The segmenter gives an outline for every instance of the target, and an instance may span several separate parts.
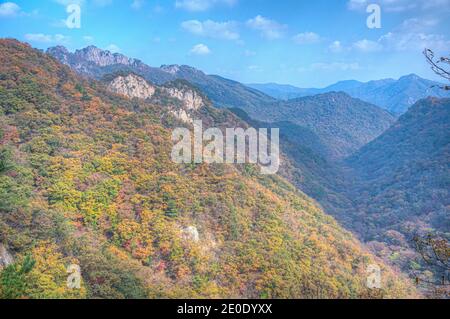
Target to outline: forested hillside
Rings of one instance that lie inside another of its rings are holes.
[[[330,93],[285,101],[278,101],[255,89],[246,86],[238,82],[213,75],[207,75],[202,71],[186,65],[164,65],[159,68],[152,67],[138,60],[92,46],[71,53],[66,48],[60,46],[47,49],[48,53],[80,74],[91,78],[104,80],[110,78],[111,74],[126,73],[133,73],[144,78],[151,83],[161,85],[177,79],[181,79],[187,81],[196,87],[209,98],[215,107],[241,109],[253,119],[262,122],[278,124],[285,136],[298,147],[306,146],[327,160],[339,159],[347,156],[378,136],[383,132],[394,122],[395,118],[389,113],[376,106],[351,97],[343,93]]]
[[[335,160],[348,156],[384,132],[396,120],[392,115],[376,106],[351,97],[344,93],[334,92],[285,101],[279,101],[267,106],[261,106],[261,110],[249,112],[250,116],[256,119],[271,122],[289,122],[315,134],[315,139],[308,138],[310,145],[327,158]],[[291,138],[299,138],[295,133]]]
[[[170,160],[171,142],[171,129],[184,124],[170,114],[170,101],[152,103],[138,99],[129,99],[109,93],[104,83],[82,79],[54,59],[15,40],[0,40],[0,242],[15,260],[0,272],[0,296],[4,298],[70,298],[74,297],[121,298],[200,297],[301,298],[413,297],[418,295],[409,282],[364,250],[359,243],[311,200],[280,177],[258,175],[258,168],[250,165],[177,165]],[[383,267],[382,289],[376,293],[366,288],[366,267],[373,262]],[[66,285],[66,266],[79,263],[82,273],[82,289],[69,289]],[[217,121],[228,118],[222,111],[210,110]]]
[[[356,177],[346,190],[349,197],[353,199],[354,209],[342,213],[339,217],[347,227],[354,230],[366,241],[370,242],[374,251],[409,270],[427,270],[427,264],[418,265],[413,253],[414,245],[412,239],[415,234],[423,235],[428,233],[437,234],[450,238],[450,123],[450,99],[427,98],[418,102],[394,125],[380,137],[367,145],[346,161],[348,175]]]

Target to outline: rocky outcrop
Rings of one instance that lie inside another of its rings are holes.
[[[180,70],[180,66],[178,65],[163,65],[161,66],[161,70],[162,70],[173,75],[176,75]]]
[[[175,87],[168,87],[163,90],[171,97],[177,99],[183,102],[183,106],[188,110],[197,110],[202,107],[205,103],[202,96],[199,93],[192,89],[188,89],[184,88],[180,89]]]
[[[183,109],[180,109],[176,110],[171,110],[170,113],[183,122],[193,124],[194,120],[194,118]]]
[[[103,50],[98,48],[94,46],[89,46],[81,50],[76,50],[75,55],[80,59],[95,63],[97,65],[102,66],[106,66],[118,64],[125,65],[129,66],[130,65],[136,64],[137,60],[129,58],[121,54],[117,53],[113,53],[107,50]]]
[[[130,74],[126,76],[119,76],[109,83],[108,88],[111,92],[118,94],[123,95],[130,98],[134,98],[147,99],[152,97],[155,93],[156,89],[146,81],[142,78],[133,74]]]
[[[197,242],[201,239],[199,237],[199,233],[196,227],[194,226],[189,226],[182,229],[182,235],[185,240],[192,242]]]
[[[13,256],[10,254],[4,245],[0,243],[0,270],[6,267],[14,262]]]

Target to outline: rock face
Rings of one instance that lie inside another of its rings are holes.
[[[171,82],[164,86],[160,87],[154,86],[150,84],[144,79],[134,74],[130,74],[125,76],[118,76],[111,81],[108,85],[108,90],[117,94],[123,95],[129,98],[149,99],[153,97],[158,90],[158,94],[173,99],[180,101],[168,106],[170,113],[182,121],[188,123],[192,123],[193,121],[192,113],[207,104],[203,96],[194,88],[188,84],[181,81],[177,81]]]
[[[180,109],[176,110],[171,110],[170,113],[180,120],[184,122],[192,124],[194,121],[193,117],[189,114],[183,109]]]
[[[51,55],[63,63],[69,66],[77,72],[85,76],[101,79],[106,75],[121,71],[128,72],[130,71],[141,76],[148,81],[157,85],[163,85],[176,80],[184,80],[190,82],[203,92],[214,105],[218,107],[229,108],[239,108],[248,112],[251,110],[258,110],[264,104],[273,102],[276,100],[257,90],[248,87],[238,82],[227,79],[214,75],[208,75],[198,69],[185,65],[163,65],[160,67],[152,67],[137,59],[129,58],[121,54],[114,53],[91,46],[74,52],[70,52],[65,48],[61,46],[48,48],[47,53]]]
[[[106,50],[102,50],[94,46],[90,46],[86,48],[78,51],[79,56],[85,60],[93,62],[98,65],[103,66],[113,65],[116,64],[131,65],[135,63],[134,59],[130,59],[125,56],[121,54],[111,52]]]
[[[142,78],[132,74],[125,76],[119,76],[114,79],[108,86],[108,88],[111,92],[133,98],[147,99],[152,97],[156,91],[155,87],[152,86]]]
[[[81,50],[77,50],[74,55],[78,56],[82,60],[83,60],[95,63],[96,65],[103,66],[116,65],[114,64],[131,65],[136,64],[137,60],[129,58],[121,54],[117,53],[113,53],[107,50],[103,50],[98,48],[94,46],[89,46]]]
[[[0,270],[6,267],[14,262],[14,260],[12,256],[8,251],[4,245],[0,243]]]
[[[122,70],[133,70],[134,73],[152,76],[143,76],[153,83],[162,84],[176,79],[174,75],[159,68],[150,67],[137,59],[129,58],[119,53],[113,53],[107,50],[100,49],[94,46],[90,46],[74,52],[70,52],[63,46],[56,46],[48,49],[47,53],[54,57],[61,62],[69,66],[77,72],[83,75],[95,78],[100,79],[105,75]]]
[[[186,240],[194,242],[198,242],[199,240],[199,233],[196,227],[194,226],[189,226],[185,228],[184,228],[182,232],[183,234],[183,238]]]
[[[175,98],[183,102],[184,107],[189,110],[197,110],[202,107],[205,103],[201,95],[196,92],[195,90],[189,89],[179,89],[174,87],[170,87],[168,88],[164,88],[164,90],[170,97]]]

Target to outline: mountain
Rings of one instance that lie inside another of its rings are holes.
[[[134,74],[115,74],[105,77],[103,81],[107,84],[107,87],[110,92],[124,96],[131,99],[136,98],[146,100],[151,103],[167,105],[167,110],[181,121],[188,123],[193,123],[194,118],[200,116],[199,110],[212,104],[200,91],[187,82],[182,80],[176,80],[165,84],[161,86],[157,86],[147,82],[146,80]]]
[[[113,73],[119,71],[133,71],[137,74],[152,74],[152,78],[150,81],[156,84],[161,84],[168,81],[174,80],[174,78],[171,74],[164,71],[159,68],[150,67],[138,59],[129,58],[119,53],[113,53],[109,51],[100,49],[94,46],[89,46],[81,50],[77,50],[73,53],[69,52],[65,47],[60,46],[48,48],[47,53],[53,56],[61,62],[68,65],[78,73],[99,79],[104,75]]]
[[[0,271],[0,297],[7,298],[313,298],[418,297],[415,288],[399,274],[370,254],[347,232],[319,208],[317,204],[280,177],[260,175],[258,167],[253,165],[176,164],[169,159],[172,148],[171,132],[181,126],[191,129],[190,125],[179,120],[170,112],[179,99],[148,99],[149,88],[139,79],[131,77],[117,80],[114,86],[82,77],[47,55],[15,40],[0,40],[0,243],[15,261]],[[197,110],[219,127],[236,118],[226,110],[214,109],[206,104]],[[376,263],[383,269],[383,288],[374,292],[366,287],[367,266]],[[67,288],[67,269],[81,269],[81,289]],[[129,90],[134,82],[147,90]],[[148,96],[134,96],[134,92],[145,92]]]
[[[418,266],[411,261],[412,238],[415,233],[426,234],[430,232],[436,232],[450,237],[450,99],[427,98],[419,101],[389,129],[379,137],[345,160],[349,175],[355,178],[346,189],[348,196],[354,200],[354,209],[342,213],[338,218],[348,228],[353,230],[364,240],[373,243],[373,250],[410,269]],[[409,251],[404,247],[410,247]]]
[[[377,221],[377,230],[372,230],[370,226],[361,231],[368,238],[375,238],[381,235],[378,228],[400,230],[405,229],[405,222],[422,229],[433,228],[448,232],[450,228],[449,210],[450,200],[449,192],[450,180],[450,99],[427,98],[418,102],[393,125],[390,129],[346,160],[346,164],[354,170],[359,178],[356,185],[355,192],[366,194],[357,201],[358,206],[365,207],[370,206],[383,208],[383,210],[368,212],[372,219]]]
[[[324,94],[285,101],[280,101],[260,107],[259,111],[248,112],[251,118],[268,122],[277,122],[286,121],[304,128],[315,134],[315,138],[303,138],[295,133],[292,138],[304,140],[302,142],[327,158],[336,159],[346,157],[384,132],[396,119],[388,112],[368,103],[355,99],[344,93],[331,92]]]
[[[237,82],[213,75],[207,75],[201,71],[189,66],[183,65],[164,65],[159,68],[149,66],[139,60],[130,58],[118,53],[112,53],[106,50],[102,50],[94,46],[90,46],[72,53],[62,46],[48,48],[47,53],[51,55],[63,63],[69,66],[77,72],[83,75],[94,78],[99,79],[106,75],[118,72],[132,72],[155,84],[160,85],[178,79],[182,79],[187,81],[194,85],[207,95],[210,100],[218,107],[236,107],[244,109],[257,109],[260,105],[274,101],[274,99],[261,92],[250,88]]]
[[[300,88],[290,85],[286,85],[274,83],[267,83],[265,84],[247,84],[248,87],[255,89],[277,99],[288,100],[300,97],[319,94],[321,93],[320,89],[304,89]]]
[[[347,103],[346,107],[342,105],[333,110],[334,104],[332,96],[321,98],[282,102],[276,100],[254,89],[249,88],[241,83],[213,75],[207,75],[201,71],[189,66],[169,65],[164,65],[159,68],[150,67],[138,60],[130,58],[120,54],[102,50],[92,46],[71,53],[63,47],[59,46],[48,49],[48,53],[81,74],[98,79],[109,78],[113,74],[124,74],[133,73],[156,85],[161,85],[177,79],[183,79],[195,86],[210,99],[214,106],[218,107],[242,109],[251,117],[258,121],[267,122],[289,122],[312,130],[321,139],[318,143],[303,139],[308,146],[315,147],[321,143],[327,146],[327,150],[321,150],[323,156],[334,158],[346,156],[383,132],[392,122],[392,118],[384,112],[373,107],[369,107],[360,101],[347,98],[337,99],[337,103]],[[305,106],[299,108],[299,104],[311,104],[310,108]],[[306,112],[308,118],[304,118],[300,112]],[[288,127],[287,131],[292,132]],[[310,117],[314,117],[312,122]]]
[[[257,89],[273,97],[282,99],[307,96],[336,91],[341,91],[346,93],[355,98],[374,104],[383,108],[394,114],[402,114],[417,101],[429,96],[440,97],[450,97],[450,93],[446,92],[438,87],[443,85],[437,82],[424,79],[414,74],[401,77],[397,80],[391,79],[378,80],[365,83],[353,80],[347,81],[342,81],[322,89],[302,89],[290,86],[271,84],[251,84],[250,87]]]

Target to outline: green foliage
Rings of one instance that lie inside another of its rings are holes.
[[[29,284],[27,275],[31,272],[35,264],[35,260],[30,256],[28,254],[20,264],[15,263],[10,265],[3,270],[0,274],[0,299],[15,299],[26,296],[26,292]]]
[[[176,203],[173,199],[169,199],[167,202],[167,207],[165,211],[165,215],[170,218],[175,218],[178,216],[178,212]]]
[[[14,166],[14,164],[12,158],[12,154],[11,149],[7,148],[0,148],[0,174],[4,173],[7,171],[11,170]]]
[[[19,138],[11,140],[13,167],[0,173],[1,235],[19,256],[32,255],[36,263],[27,275],[27,284],[22,288],[22,277],[14,274],[22,268],[17,266],[8,277],[15,288],[13,297],[42,298],[229,298],[233,297],[252,298],[354,298],[366,296],[365,266],[375,260],[357,242],[311,200],[278,176],[261,176],[255,167],[226,165],[177,165],[170,160],[171,130],[166,106],[136,100],[132,101],[107,93],[102,85],[83,82],[65,67],[40,52],[11,40],[0,40],[0,74],[6,74],[6,80],[0,80],[0,88],[10,85],[5,93],[26,103],[12,112],[5,112],[0,121],[16,126]],[[382,267],[386,280],[396,278],[383,292],[384,297],[415,296],[414,288],[387,267]],[[68,290],[66,267],[71,264],[79,264],[83,276],[81,290]],[[212,117],[207,111],[203,114],[212,125],[230,127],[213,121],[232,121],[231,117],[215,109]],[[90,100],[81,101],[84,93],[89,94]]]

